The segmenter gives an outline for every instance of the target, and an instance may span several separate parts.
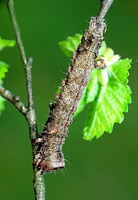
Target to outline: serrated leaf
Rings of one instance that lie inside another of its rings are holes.
[[[3,79],[5,76],[5,74],[8,70],[8,64],[4,63],[5,62],[0,61],[0,79]]]
[[[76,50],[79,44],[81,43],[81,39],[82,35],[80,34],[75,34],[75,36],[73,37],[68,36],[66,41],[59,42],[59,45],[61,49],[65,54],[66,55],[70,58],[72,58],[72,54],[74,50]]]
[[[97,74],[98,74],[98,69],[97,71],[96,69],[92,71],[91,74],[91,78],[89,83],[86,87],[82,96],[79,102],[79,104],[76,112],[75,112],[73,117],[76,117],[82,110],[83,112],[84,107],[89,103],[93,101],[94,101],[95,98],[97,94],[99,85]]]
[[[121,59],[116,62],[108,67],[107,66],[107,70],[111,72],[111,73],[120,83],[125,84],[128,82],[128,79],[127,79],[129,75],[128,69],[132,68],[131,67],[130,62],[131,64],[131,60],[127,58],[125,59]]]
[[[131,92],[130,87],[126,85],[127,81],[128,74],[129,76],[128,70],[131,66],[130,65],[131,60],[129,59],[119,60],[120,56],[119,55],[115,55],[112,49],[107,47],[104,41],[103,44],[99,51],[98,57],[103,56],[103,58],[107,67],[106,70],[100,71],[96,69],[92,71],[91,78],[89,83],[85,89],[82,97],[80,100],[77,111],[74,115],[74,117],[83,110],[85,106],[89,103],[89,107],[88,116],[85,127],[83,132],[85,140],[90,140],[94,137],[99,138],[105,131],[111,134],[113,127],[114,123],[121,123],[124,118],[123,112],[128,112],[128,104],[131,103],[131,95],[130,97]],[[66,55],[71,58],[73,52],[79,44],[76,43],[76,47],[72,42],[72,37],[68,37],[67,41],[64,41],[59,44],[61,48]],[[108,70],[108,73],[105,71]]]
[[[1,38],[0,39],[0,51],[4,49],[6,47],[13,47],[15,45],[15,41],[13,40],[5,40]]]
[[[90,141],[93,137],[99,138],[104,132],[105,131],[109,133],[111,133],[115,122],[120,123],[124,120],[123,112],[128,112],[128,106],[127,104],[131,103],[131,96],[130,98],[131,91],[129,87],[120,83],[113,78],[108,83],[106,86],[101,86],[99,93],[96,100],[92,103],[90,105],[88,113],[88,118],[87,116],[85,127],[83,132],[84,136],[83,138]]]

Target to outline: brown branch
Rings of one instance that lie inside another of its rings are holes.
[[[26,114],[26,119],[28,123],[29,129],[29,134],[32,146],[32,150],[33,154],[35,154],[36,148],[36,144],[34,143],[35,139],[36,141],[37,133],[36,114],[35,111],[33,99],[32,82],[32,77],[31,73],[32,65],[32,60],[31,58],[27,59],[23,44],[20,33],[20,31],[16,18],[14,8],[14,4],[13,0],[8,0],[7,6],[11,19],[13,26],[13,27],[17,41],[20,52],[20,54],[24,68],[25,73],[26,77],[27,92],[28,102],[28,110]],[[34,183],[35,199],[40,200],[44,200],[45,198],[45,192],[44,175],[42,174],[34,167]]]
[[[4,98],[11,102],[19,111],[20,112],[26,117],[27,112],[28,110],[24,105],[18,96],[14,96],[10,91],[1,86],[0,87],[0,95]]]
[[[19,47],[21,57],[23,64],[26,76],[27,89],[28,97],[28,104],[30,110],[30,107],[34,107],[33,99],[32,84],[31,67],[32,69],[32,60],[31,58],[27,59],[23,44],[21,37],[20,31],[16,18],[14,8],[14,2],[13,0],[9,0],[7,4],[7,5],[11,19],[13,26],[14,30],[18,45],[18,49]]]
[[[99,21],[103,20],[105,16],[108,11],[114,0],[100,0],[100,5],[101,3],[100,8],[100,10],[98,16],[97,17],[97,21]]]

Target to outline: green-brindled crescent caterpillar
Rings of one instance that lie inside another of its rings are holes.
[[[102,44],[103,36],[103,32],[105,25],[104,20],[99,21],[96,17],[92,17],[90,20],[88,29],[84,33],[81,40],[81,44],[78,47],[73,53],[72,62],[68,69],[67,74],[67,78],[63,80],[60,89],[60,93],[56,95],[55,104],[50,104],[50,112],[49,117],[44,127],[43,131],[40,135],[36,142],[38,142],[38,147],[37,152],[38,152],[35,156],[34,160],[34,164],[40,171],[44,172],[48,172],[63,168],[65,166],[64,157],[62,151],[62,147],[67,136],[68,132],[68,128],[71,123],[73,119],[73,115],[77,109],[78,104],[81,97],[85,88],[89,82],[90,78],[91,71],[96,68],[101,66],[100,62],[94,65],[94,59],[98,56],[98,51]]]

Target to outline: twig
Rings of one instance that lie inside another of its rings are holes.
[[[9,0],[7,4],[7,5],[11,19],[13,26],[13,27],[17,41],[20,52],[20,53],[24,68],[26,77],[27,92],[28,98],[28,111],[26,114],[26,119],[28,123],[29,129],[29,134],[32,146],[32,151],[34,156],[36,149],[36,144],[33,142],[36,140],[37,134],[37,130],[36,117],[33,99],[32,82],[31,67],[32,69],[32,60],[31,58],[27,59],[23,44],[20,33],[20,31],[16,18],[14,8],[14,4],[13,0]],[[44,174],[41,174],[35,167],[34,169],[34,183],[35,199],[38,200],[44,200],[45,198],[45,191]]]
[[[42,175],[40,171],[37,170],[37,168],[35,168],[35,171],[34,175],[35,173],[34,182],[35,195],[35,199],[38,200],[45,200],[45,178],[44,174]]]
[[[7,4],[7,5],[11,19],[13,26],[14,30],[18,45],[20,52],[21,58],[23,63],[26,76],[27,86],[28,100],[28,104],[29,108],[32,107],[33,107],[33,102],[32,83],[31,76],[32,78],[31,74],[32,62],[31,58],[28,62],[28,59],[27,59],[23,44],[20,33],[20,31],[16,18],[14,8],[14,4],[13,0],[9,0]]]
[[[99,13],[97,17],[97,21],[99,21],[103,20],[105,16],[108,11],[114,0],[100,0],[100,3],[101,5]]]
[[[20,112],[25,116],[26,116],[28,110],[22,102],[18,96],[14,96],[10,91],[1,86],[0,87],[0,95],[4,98],[11,102],[19,111]]]

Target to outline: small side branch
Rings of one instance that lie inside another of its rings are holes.
[[[4,98],[11,102],[19,111],[20,112],[21,112],[25,117],[27,113],[27,109],[18,96],[14,96],[10,91],[1,86],[0,87],[0,95]]]
[[[7,6],[11,19],[13,27],[17,41],[20,53],[20,54],[24,68],[25,73],[26,77],[27,92],[28,100],[28,109],[26,115],[26,119],[28,123],[29,129],[29,134],[32,147],[33,156],[35,155],[36,147],[35,141],[37,136],[37,131],[36,116],[34,104],[33,100],[32,81],[32,76],[31,72],[32,66],[32,58],[27,59],[25,51],[21,37],[20,31],[16,18],[14,8],[14,1],[12,0],[8,0]],[[44,174],[41,174],[38,169],[34,169],[34,183],[35,199],[38,200],[44,200],[45,198],[45,191]]]
[[[10,16],[12,23],[15,34],[17,41],[20,52],[20,53],[24,68],[26,77],[27,92],[28,102],[28,111],[26,117],[29,127],[29,133],[30,139],[32,143],[32,147],[33,145],[33,141],[36,139],[37,133],[36,117],[34,105],[33,99],[32,82],[32,76],[31,72],[32,66],[32,58],[27,59],[23,44],[21,37],[20,30],[17,21],[14,8],[14,1],[12,0],[8,0],[8,1],[7,5]]]
[[[27,59],[23,44],[21,37],[20,30],[17,22],[15,13],[14,8],[14,2],[13,0],[9,0],[7,4],[7,5],[11,19],[13,26],[13,27],[17,41],[20,52],[21,58],[23,63],[26,76],[27,89],[28,97],[28,106],[30,110],[30,107],[34,107],[33,105],[33,101],[32,84],[32,78],[31,73],[32,63],[32,59]]]

